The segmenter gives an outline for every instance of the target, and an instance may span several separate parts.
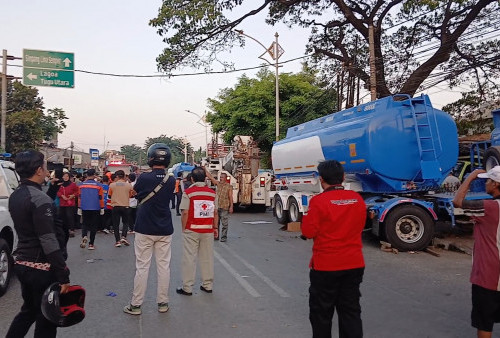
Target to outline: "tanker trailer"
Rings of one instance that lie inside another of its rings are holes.
[[[275,215],[278,221],[283,224],[289,221],[300,222],[303,213],[307,212],[308,202],[314,195],[322,191],[317,170],[318,162],[334,159],[343,164],[345,172],[345,188],[360,192],[367,204],[368,222],[374,234],[383,237],[395,247],[401,250],[420,250],[426,247],[433,237],[434,223],[438,218],[438,199],[432,194],[440,185],[457,162],[458,152],[457,128],[454,121],[447,113],[433,108],[427,95],[413,98],[407,95],[395,95],[364,104],[289,128],[285,139],[275,143],[272,149],[272,160],[277,190],[272,199]],[[449,207],[452,195],[445,204]]]

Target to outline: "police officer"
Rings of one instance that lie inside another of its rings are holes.
[[[175,184],[175,179],[164,172],[170,162],[171,154],[169,147],[162,143],[157,143],[150,146],[147,151],[148,165],[152,167],[152,171],[148,173],[142,173],[138,178],[134,188],[138,202],[137,217],[135,227],[135,236],[134,243],[136,259],[136,270],[133,293],[130,304],[124,307],[123,312],[134,315],[140,315],[142,305],[147,287],[148,274],[152,256],[154,251],[157,270],[157,299],[158,311],[163,313],[168,311],[168,296],[170,277],[171,239],[173,232],[173,227],[169,202],[172,197]]]
[[[12,194],[9,199],[9,210],[13,220],[15,229],[18,235],[18,245],[14,254],[15,258],[14,268],[20,282],[24,302],[21,309],[12,322],[6,337],[25,337],[34,321],[36,323],[34,337],[55,337],[57,327],[43,316],[41,309],[41,302],[44,291],[55,282],[59,282],[61,286],[61,293],[66,293],[69,288],[69,270],[66,265],[63,255],[65,240],[62,224],[56,219],[56,209],[51,198],[41,191],[41,187],[47,174],[47,169],[43,154],[37,151],[31,150],[17,154],[15,161],[16,170],[21,179],[21,184]]]

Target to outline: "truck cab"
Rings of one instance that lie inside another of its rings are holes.
[[[14,163],[10,162],[11,161],[0,160],[0,296],[6,293],[13,271],[13,260],[12,253],[17,244],[17,237],[11,217],[8,208],[8,200],[11,194],[19,185],[19,178],[15,170]]]

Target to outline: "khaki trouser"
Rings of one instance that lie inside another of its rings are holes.
[[[167,236],[160,236],[146,235],[139,233],[135,233],[134,245],[136,258],[136,272],[134,280],[134,289],[131,304],[135,306],[142,305],[147,287],[148,275],[153,253],[154,251],[157,271],[157,303],[168,303],[169,299],[168,294],[169,290],[170,274],[171,246],[171,235]]]
[[[229,211],[230,210],[226,209],[219,208],[218,211],[219,219],[219,223],[222,224],[222,228],[219,236],[222,241],[225,241],[227,238],[228,227]]]
[[[199,233],[188,230],[183,231],[183,247],[182,268],[183,290],[187,292],[192,292],[196,273],[196,260],[198,256],[202,283],[202,286],[208,290],[212,290],[214,275],[213,245],[214,241],[214,233]]]

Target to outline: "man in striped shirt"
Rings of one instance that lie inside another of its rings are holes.
[[[463,208],[466,215],[471,215],[474,222],[474,238],[473,261],[470,279],[472,286],[472,312],[471,316],[472,324],[478,331],[478,338],[492,337],[493,324],[500,321],[500,166],[496,166],[487,172],[481,169],[476,170],[469,175],[459,188],[453,202],[455,207]],[[487,179],[485,185],[486,192],[494,198],[490,200],[464,200],[472,181],[478,177]]]

